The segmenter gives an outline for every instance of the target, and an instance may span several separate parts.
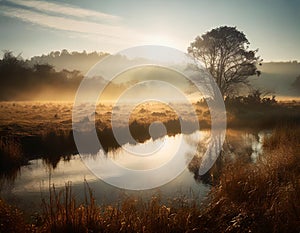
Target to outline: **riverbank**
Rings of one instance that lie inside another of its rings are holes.
[[[78,203],[76,196],[72,191],[72,187],[67,185],[64,191],[57,193],[53,187],[51,191],[51,199],[43,199],[43,211],[33,218],[30,223],[25,221],[20,210],[17,210],[1,201],[1,227],[0,232],[24,232],[24,228],[29,232],[200,232],[299,232],[300,201],[297,195],[300,191],[300,140],[300,129],[298,124],[286,123],[275,128],[272,135],[264,140],[264,154],[257,159],[256,163],[251,163],[246,159],[226,160],[221,170],[219,179],[212,188],[205,203],[201,203],[181,197],[172,200],[168,203],[162,203],[158,195],[149,200],[144,201],[138,198],[128,197],[112,205],[99,205],[93,196],[93,191],[86,187],[86,198],[84,202]]]
[[[33,159],[42,158],[54,165],[62,158],[68,159],[70,156],[78,153],[73,137],[72,124],[72,103],[46,102],[1,102],[0,107],[0,173],[10,168],[15,169]],[[230,129],[245,129],[258,130],[271,129],[281,122],[292,122],[300,124],[300,105],[298,102],[290,103],[279,103],[267,102],[259,99],[257,103],[247,103],[235,99],[225,101],[227,106],[227,127]],[[184,119],[186,125],[191,125],[190,131],[186,132],[181,132],[180,122],[175,113],[160,104],[146,104],[137,107],[133,112],[129,122],[129,127],[133,137],[139,142],[143,142],[150,139],[149,127],[152,122],[158,121],[164,123],[167,130],[167,135],[172,136],[181,133],[191,133],[193,124],[188,113],[180,118]],[[118,148],[120,146],[114,137],[110,121],[112,113],[112,105],[98,105],[94,116],[98,137],[105,151]],[[209,130],[211,125],[210,118],[210,114],[204,101],[198,101],[194,106],[199,122],[200,130]],[[119,131],[126,131],[126,126],[119,126]],[[87,151],[87,153],[94,153],[97,151]]]

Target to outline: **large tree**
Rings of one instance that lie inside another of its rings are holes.
[[[234,93],[241,84],[248,85],[248,77],[252,75],[260,75],[260,71],[257,69],[257,65],[262,61],[256,54],[258,50],[249,50],[249,42],[243,32],[239,31],[234,27],[223,26],[212,30],[198,37],[192,42],[188,48],[188,53],[195,57],[199,61],[203,62],[206,67],[214,78],[224,96]]]

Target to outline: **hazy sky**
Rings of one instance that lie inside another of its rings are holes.
[[[70,1],[64,0],[60,1],[20,0],[0,0],[0,48],[12,50],[16,53],[22,52],[22,56],[26,58],[55,50],[67,49],[71,51],[102,51],[112,53],[133,46],[145,44],[158,44],[167,45],[185,51],[191,41],[198,35],[202,34],[211,29],[222,25],[237,26],[237,29],[244,32],[251,44],[251,48],[259,48],[259,54],[265,61],[294,60],[300,60],[300,1],[294,0],[279,0],[217,1],[188,0],[184,1],[176,0],[125,0],[78,0]]]

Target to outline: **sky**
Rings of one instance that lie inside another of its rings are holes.
[[[300,1],[296,0],[251,0],[235,0],[227,1],[215,0],[211,1],[195,0],[188,0],[184,1],[178,0],[125,0],[76,0],[70,1],[64,0],[60,1],[24,0],[0,0],[0,49],[13,51],[16,55],[21,53],[23,58],[29,58],[36,55],[46,54],[52,51],[66,49],[70,51],[99,51],[113,53],[133,46],[150,44],[170,46],[185,52],[190,43],[199,35],[219,26],[236,26],[238,30],[243,31],[250,42],[250,49],[260,49],[258,54],[266,61],[281,61],[300,60]]]

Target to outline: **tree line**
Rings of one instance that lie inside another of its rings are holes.
[[[4,101],[15,100],[33,100],[40,93],[52,93],[54,98],[56,93],[57,95],[62,92],[68,93],[76,91],[83,77],[83,76],[79,71],[75,70],[71,71],[64,69],[60,71],[56,71],[52,65],[46,64],[37,64],[31,65],[28,61],[24,61],[20,55],[16,56],[15,57],[11,51],[5,51],[3,57],[0,61],[0,100]]]

